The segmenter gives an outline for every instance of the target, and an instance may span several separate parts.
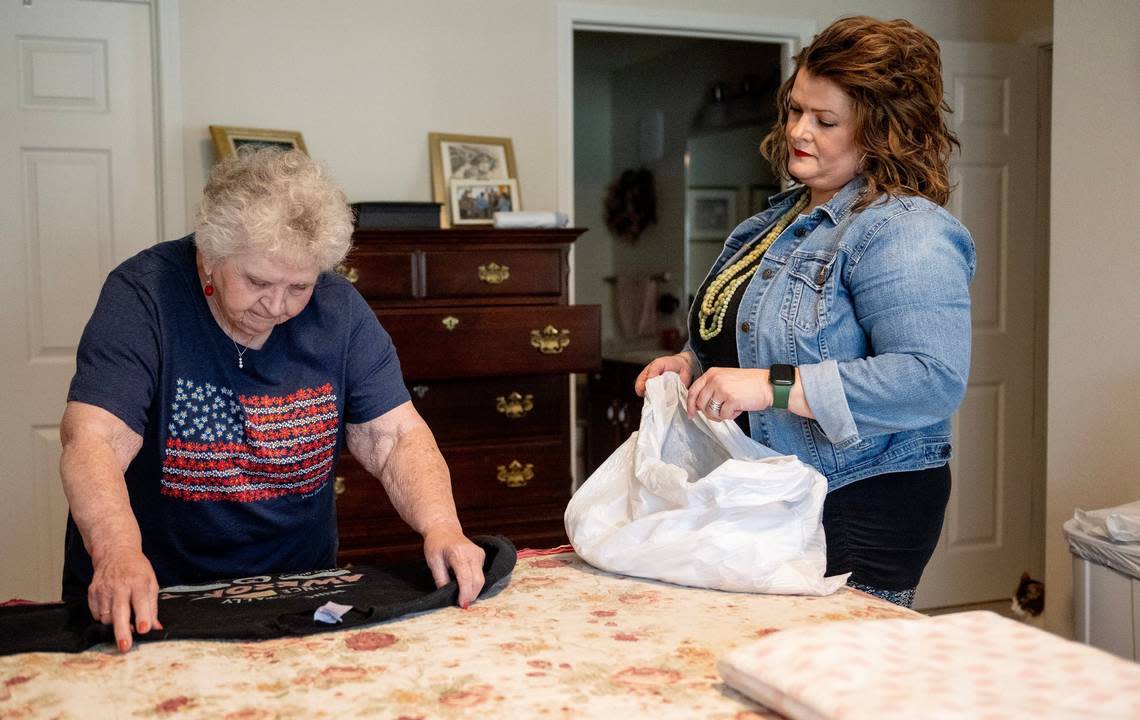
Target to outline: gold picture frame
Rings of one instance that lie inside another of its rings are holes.
[[[209,129],[214,143],[216,157],[219,161],[235,155],[240,147],[250,146],[261,147],[277,147],[283,149],[297,149],[308,154],[302,135],[299,131],[280,130],[211,125]]]
[[[444,204],[441,210],[441,227],[450,227],[453,210],[451,200],[451,180],[505,181],[518,180],[511,138],[430,132],[428,136],[434,201]],[[516,209],[521,206],[516,182],[514,187],[513,204]]]

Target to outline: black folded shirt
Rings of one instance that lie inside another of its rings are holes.
[[[158,616],[165,629],[135,636],[141,642],[169,639],[263,639],[310,634],[361,626],[456,604],[459,589],[455,580],[437,589],[425,562],[409,565],[382,569],[365,566],[224,580],[203,584],[165,588],[159,591]],[[93,619],[85,602],[77,603],[0,607],[0,656],[26,652],[79,652],[94,645],[114,641],[113,628]],[[507,584],[516,560],[516,549],[505,536],[478,536],[471,539],[485,550],[483,598]],[[314,611],[328,601],[353,607],[343,615],[338,625],[314,621]]]

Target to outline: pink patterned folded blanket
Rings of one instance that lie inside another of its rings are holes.
[[[925,619],[894,619],[836,622],[779,631],[729,653],[718,661],[719,674],[729,686],[794,720],[829,720],[898,717],[976,720],[1030,717],[1034,720],[1088,718],[1140,718],[1140,665],[989,612],[966,612]]]

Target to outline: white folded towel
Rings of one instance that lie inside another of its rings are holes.
[[[1140,664],[986,611],[971,611],[917,619],[903,617],[819,623],[784,629],[732,650],[718,661],[718,670],[727,685],[792,720],[850,720],[904,717],[974,720],[978,718],[1111,719],[1140,716]],[[875,607],[874,612],[884,616],[890,611]]]
[[[564,227],[569,223],[569,218],[565,213],[549,211],[515,211],[513,212],[495,212],[493,216],[494,226],[498,228],[533,228],[546,227],[559,228]]]

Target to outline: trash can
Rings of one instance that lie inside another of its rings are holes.
[[[1116,507],[1093,511],[1077,510],[1074,517],[1064,523],[1063,528],[1073,557],[1074,579],[1075,632],[1077,640],[1131,660],[1140,660],[1140,501]]]

